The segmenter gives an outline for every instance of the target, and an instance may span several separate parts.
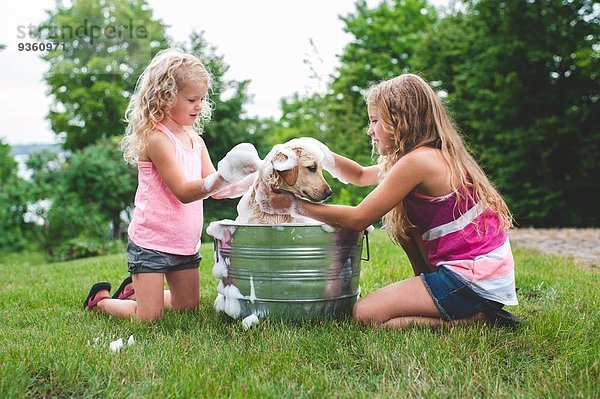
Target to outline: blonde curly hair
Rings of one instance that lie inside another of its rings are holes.
[[[420,147],[426,146],[439,149],[450,170],[452,191],[457,195],[456,205],[461,212],[465,212],[464,206],[469,201],[480,202],[495,213],[500,218],[502,229],[506,230],[512,226],[512,216],[504,200],[488,179],[483,171],[473,158],[440,100],[430,86],[419,76],[412,74],[404,74],[372,86],[368,91],[366,97],[367,105],[376,109],[384,132],[389,135],[394,149],[391,153],[379,156],[379,162],[382,166],[379,178],[382,179],[396,162],[403,156]],[[397,243],[409,238],[408,229],[415,226],[408,220],[404,203],[402,202],[383,217],[384,225],[390,238]]]
[[[178,92],[184,88],[189,82],[202,82],[210,90],[212,77],[199,59],[176,48],[170,48],[158,52],[140,76],[137,83],[136,88],[125,112],[125,120],[128,124],[121,145],[126,163],[135,164],[146,146],[149,135],[156,129],[156,124],[164,119],[168,112],[176,103]],[[211,108],[207,93],[203,101],[201,113],[192,128],[201,135],[203,125],[210,120]]]

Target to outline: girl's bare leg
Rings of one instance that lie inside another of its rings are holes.
[[[420,277],[414,277],[387,286],[359,300],[355,305],[353,311],[354,320],[359,324],[368,325],[377,325],[399,329],[404,329],[412,324],[432,326],[439,326],[447,323],[443,320],[439,311]],[[481,319],[482,315],[478,314],[468,319],[456,321],[457,324]]]
[[[164,290],[164,308],[169,310],[172,306],[171,305],[171,295],[170,290]],[[129,284],[124,287],[124,292],[134,289],[133,284],[133,283]],[[131,295],[127,299],[135,301],[136,297],[135,292]]]
[[[167,273],[166,277],[170,290],[168,295],[170,299],[170,305],[173,309],[184,310],[198,308],[200,300],[199,289],[199,273],[198,269],[186,269],[184,270]],[[165,293],[165,299],[167,296],[166,291]]]
[[[164,294],[163,292],[164,298],[164,308],[167,309],[171,309],[172,307],[171,291],[169,290],[164,290]]]
[[[141,320],[155,320],[161,318],[163,314],[163,282],[164,278],[162,273],[140,273],[133,275],[133,284],[136,294],[136,300],[105,299],[98,303],[97,307],[104,313],[119,317],[137,317]],[[96,295],[108,295],[108,291],[101,291]]]
[[[137,304],[136,301],[124,299],[115,299],[109,298],[101,301],[97,304],[98,309],[104,313],[114,316],[122,318],[128,318],[135,317],[136,315]],[[98,295],[102,295],[109,296],[108,291],[104,290],[98,293]]]

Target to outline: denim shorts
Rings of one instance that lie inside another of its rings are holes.
[[[188,269],[198,268],[201,258],[199,253],[192,255],[177,255],[144,248],[138,246],[129,239],[126,249],[126,255],[128,262],[129,274],[144,273],[165,273],[178,271]]]
[[[489,318],[499,312],[504,313],[509,313],[502,310],[503,304],[483,298],[471,289],[452,272],[443,266],[434,272],[420,275],[424,284],[434,301],[441,314],[443,320],[448,321],[467,318],[477,313],[482,312]]]

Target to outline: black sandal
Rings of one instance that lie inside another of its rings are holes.
[[[124,279],[123,281],[117,290],[112,297],[114,299],[126,299],[132,296],[135,292],[133,289],[127,290],[129,291],[124,292],[126,286],[132,283],[132,279],[131,275]]]
[[[514,314],[503,309],[492,306],[488,306],[483,312],[491,323],[495,325],[503,327],[516,328],[520,325],[524,323],[524,320]]]
[[[91,287],[90,291],[83,304],[83,308],[84,310],[88,309],[91,310],[96,307],[99,302],[104,299],[110,298],[109,296],[105,296],[97,298],[92,300],[100,290],[106,290],[110,292],[111,288],[111,284],[107,282],[100,282],[95,284]]]

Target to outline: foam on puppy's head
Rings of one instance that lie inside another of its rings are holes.
[[[299,158],[302,153],[311,155],[320,162],[324,159],[324,154],[320,147],[315,143],[319,143],[315,139],[307,137],[302,137],[287,141],[286,143],[275,145],[265,159],[261,173],[264,178],[279,180],[280,177],[289,187],[294,185],[298,177],[299,169]]]
[[[279,171],[286,171],[292,169],[298,165],[298,156],[293,148],[285,147],[281,146],[280,148],[277,148],[277,150],[271,159],[271,161],[274,170]]]
[[[310,137],[302,137],[296,138],[288,141],[284,144],[291,148],[301,148],[305,153],[312,154],[318,161],[322,161],[325,155],[321,149],[317,144],[319,142],[315,139]]]
[[[271,159],[271,161],[275,173],[279,175],[288,186],[293,186],[297,180],[299,171],[298,164],[298,153],[296,149],[285,147],[283,147],[278,149]]]

